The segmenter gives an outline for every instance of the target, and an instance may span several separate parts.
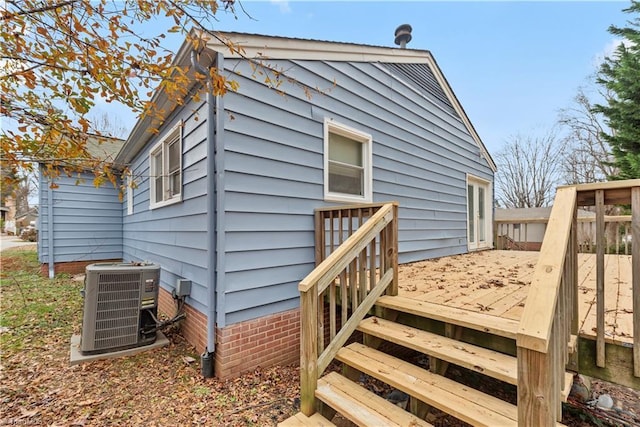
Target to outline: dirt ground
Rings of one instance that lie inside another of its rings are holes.
[[[38,277],[35,255],[2,251],[0,336],[2,344],[0,371],[0,425],[73,426],[272,426],[299,411],[299,371],[297,366],[264,367],[232,380],[205,379],[200,375],[199,356],[175,329],[165,332],[171,343],[167,346],[128,357],[69,366],[69,341],[71,334],[80,332],[82,306],[79,291],[83,284],[63,276],[53,281]],[[640,392],[596,383],[594,393],[606,392],[622,402],[621,407],[629,413],[640,414]],[[513,388],[487,381],[455,367],[447,375],[470,382],[472,386],[494,391],[510,402],[516,398]],[[584,410],[566,411],[565,424],[577,426],[602,425],[640,425],[640,418],[626,417],[628,421],[610,424]],[[434,414],[431,422],[437,426],[460,426],[464,424],[450,417]],[[389,392],[389,388],[367,377],[362,377],[362,383],[384,397]],[[626,414],[614,413],[620,418]],[[424,362],[424,356],[417,363]]]

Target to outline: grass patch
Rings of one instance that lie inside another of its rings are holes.
[[[73,332],[74,325],[79,324],[82,310],[82,300],[80,293],[83,283],[73,281],[66,275],[60,275],[51,280],[40,275],[37,253],[32,250],[11,250],[2,252],[2,271],[0,275],[0,292],[2,296],[0,303],[0,345],[3,359],[10,357],[21,350],[47,347],[53,337],[67,340]]]

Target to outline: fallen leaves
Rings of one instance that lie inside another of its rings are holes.
[[[485,312],[483,311],[488,311],[493,310],[493,308],[488,306],[482,305],[484,304],[477,303],[476,306],[480,311]]]
[[[1,308],[3,315],[3,350],[0,356],[0,422],[9,420],[17,425],[33,425],[74,427],[111,426],[171,426],[194,425],[219,426],[273,426],[299,411],[299,370],[297,366],[262,368],[230,380],[205,379],[201,375],[198,354],[175,329],[165,332],[170,341],[168,346],[127,357],[69,366],[69,340],[72,332],[78,332],[82,314],[78,289],[83,285],[68,278],[52,281],[39,277],[37,258],[33,255],[33,275],[21,277],[20,287],[5,277],[32,263],[22,258],[13,258],[2,252]],[[38,292],[28,288],[25,277],[32,281]],[[38,311],[43,309],[43,315],[54,316],[42,318]],[[27,300],[23,305],[22,290]]]
[[[505,285],[503,281],[504,280],[492,278],[490,279],[486,280],[487,284],[492,285],[496,287],[504,287]]]

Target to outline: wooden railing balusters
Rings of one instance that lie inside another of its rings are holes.
[[[380,295],[386,292],[397,292],[397,205],[393,203],[318,209],[315,215],[316,233],[316,268],[300,282],[301,307],[301,411],[309,417],[316,411],[315,394],[318,378],[354,331],[358,324],[371,309]],[[325,342],[324,321],[325,305],[328,305],[329,323],[329,342]],[[337,321],[337,307],[340,303],[340,322]]]
[[[567,345],[573,335],[578,336],[578,265],[577,254],[583,247],[583,242],[578,242],[578,227],[584,223],[577,219],[577,206],[595,206],[597,276],[597,344],[597,365],[605,367],[604,304],[604,274],[606,237],[605,224],[610,223],[618,240],[619,222],[629,222],[629,216],[605,217],[605,205],[620,205],[631,204],[631,245],[633,284],[634,360],[634,376],[640,376],[640,243],[640,180],[631,180],[562,187],[558,190],[527,300],[521,320],[517,340],[518,370],[518,422],[523,426],[551,425],[561,417],[560,394],[564,387],[564,368],[569,364],[574,368],[578,367],[577,350],[569,357]],[[552,372],[554,375],[540,375],[541,372]],[[620,252],[620,244],[615,244],[616,250]],[[624,243],[630,243],[627,237]]]

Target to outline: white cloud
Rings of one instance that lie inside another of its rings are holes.
[[[285,14],[287,13],[291,13],[291,8],[288,0],[271,0],[271,4],[276,5],[279,7],[281,13]]]
[[[610,57],[610,58],[615,57],[618,46],[622,44],[627,47],[634,45],[630,40],[622,38],[615,38],[605,45],[601,52],[595,55],[593,62],[595,67],[599,68],[602,63],[604,62],[605,58]]]

